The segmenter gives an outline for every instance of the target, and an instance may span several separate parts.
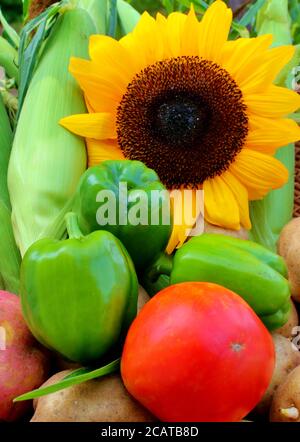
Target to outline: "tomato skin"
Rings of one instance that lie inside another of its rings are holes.
[[[274,367],[275,356],[271,335],[257,316],[243,299],[227,289],[212,283],[190,282],[171,286],[161,291],[145,305],[129,329],[122,356],[121,373],[126,388],[135,398],[161,420],[166,422],[239,421],[249,413],[261,399],[270,382]]]

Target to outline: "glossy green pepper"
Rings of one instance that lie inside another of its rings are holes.
[[[76,214],[67,214],[67,222],[69,239],[62,241],[43,239],[33,244],[25,254],[21,267],[21,293],[22,307],[25,319],[34,336],[44,345],[71,360],[85,364],[95,362],[116,345],[125,334],[137,311],[138,282],[132,261],[122,243],[108,231],[98,231],[84,237],[79,229]]]
[[[138,272],[146,267],[166,248],[172,229],[172,224],[169,207],[169,197],[168,193],[155,172],[147,167],[140,161],[122,160],[108,160],[87,170],[81,179],[78,187],[76,201],[73,211],[78,215],[79,225],[84,234],[97,230],[108,230],[120,239],[128,251]],[[159,192],[159,198],[153,197],[153,190]],[[109,205],[109,201],[116,204]],[[168,213],[166,217],[166,208]]]
[[[287,272],[286,266],[282,258],[262,246],[252,242],[217,234],[204,234],[193,238],[188,241],[176,252],[173,260],[163,255],[148,269],[144,281],[147,288],[155,287],[156,281],[163,275],[169,275],[168,284],[173,284],[190,281],[199,281],[216,283],[225,287],[240,295],[253,309],[270,330],[275,330],[285,324],[288,318],[290,309],[290,287],[286,278]]]

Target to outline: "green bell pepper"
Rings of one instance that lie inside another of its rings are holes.
[[[78,216],[79,225],[84,234],[97,230],[105,230],[109,231],[119,238],[128,251],[138,272],[148,266],[166,247],[172,231],[172,222],[170,215],[168,193],[155,172],[145,166],[142,162],[127,160],[109,160],[87,170],[81,179],[78,187],[76,200],[73,210]],[[153,197],[153,190],[159,192],[159,198]],[[164,220],[164,216],[166,208],[168,212]]]
[[[233,291],[242,297],[253,309],[265,324],[268,329],[273,330],[279,328],[287,322],[290,310],[290,287],[286,278],[287,274],[286,266],[282,258],[260,245],[252,242],[217,234],[205,234],[192,238],[181,247],[175,254],[173,259],[162,254],[152,266],[147,269],[142,282],[148,289],[150,293],[154,294],[152,289],[156,287],[157,281],[162,280],[162,274],[167,285],[190,281],[199,281],[216,283]],[[169,281],[165,278],[169,274]]]
[[[25,254],[21,267],[21,298],[24,317],[32,333],[42,344],[69,359],[84,364],[95,362],[116,345],[124,336],[137,311],[138,282],[132,261],[122,243],[109,232],[103,231],[94,232],[87,236],[83,236],[78,226],[76,214],[68,214],[66,218],[69,235],[69,239],[62,241],[43,239],[33,244]]]

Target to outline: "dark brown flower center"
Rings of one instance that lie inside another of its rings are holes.
[[[209,110],[197,99],[192,95],[180,92],[171,91],[170,95],[166,94],[153,101],[148,113],[149,120],[152,121],[151,128],[153,136],[170,146],[178,146],[180,140],[181,147],[191,148],[198,141],[206,126],[209,120]]]
[[[227,169],[243,146],[248,132],[248,120],[240,89],[235,82],[225,70],[215,63],[195,57],[183,56],[158,62],[148,67],[138,74],[128,86],[127,90],[121,101],[117,115],[117,126],[118,142],[126,158],[142,161],[157,172],[162,182],[171,189],[183,186],[196,186],[203,183],[206,179],[219,175]]]

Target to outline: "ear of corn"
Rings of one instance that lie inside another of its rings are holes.
[[[108,5],[108,0],[78,0],[78,7],[85,9],[89,14],[94,22],[95,27],[97,34],[105,34],[106,30],[106,20]]]
[[[18,56],[17,51],[9,44],[7,40],[0,36],[0,66],[4,68],[8,77],[13,78],[15,79],[17,84],[18,84],[18,66],[17,68]]]
[[[9,120],[2,98],[0,93],[0,157],[0,198],[7,207],[10,208],[10,202],[7,183],[7,172],[12,142],[12,132]]]
[[[295,145],[291,144],[279,149],[276,154],[276,158],[280,160],[289,170],[289,180],[286,185],[279,189],[271,192],[261,201],[255,201],[250,203],[250,210],[252,225],[252,229],[250,233],[250,237],[253,241],[257,241],[270,249],[276,252],[276,246],[281,230],[291,219],[293,215],[294,197]],[[291,29],[291,22],[288,9],[288,0],[267,0],[265,4],[258,14],[256,26],[259,35],[272,33],[274,37],[273,45],[291,44],[292,40]],[[299,62],[299,51],[296,51],[294,58],[278,77],[276,83],[281,86],[292,87],[292,76],[288,74],[292,72],[293,67],[297,66]]]
[[[16,246],[11,223],[11,212],[4,203],[0,199],[0,271],[3,283],[3,288],[8,291],[17,294],[19,293],[19,275],[21,259],[19,251]]]
[[[0,94],[0,181],[0,287],[16,294],[19,292],[19,281],[20,259],[20,255],[14,239],[11,222],[10,201],[7,186],[7,171],[12,141],[12,133],[8,117]]]
[[[68,67],[71,56],[87,58],[89,36],[95,32],[95,27],[88,13],[82,9],[75,8],[66,10],[57,20],[46,42],[39,62],[28,89],[19,119],[15,136],[9,167],[8,181],[12,207],[12,215],[14,234],[22,255],[33,242],[42,237],[44,232],[58,215],[74,193],[79,179],[86,168],[86,152],[84,140],[61,127],[58,123],[61,118],[73,114],[87,112],[82,94],[75,80],[68,71]]]
[[[272,34],[275,38],[275,44],[292,44],[291,25],[291,20],[288,7],[288,0],[266,0],[263,6],[259,11],[257,15],[256,25],[256,29],[259,35]]]
[[[119,26],[120,26],[121,35],[125,35],[132,31],[133,29],[136,25],[140,18],[140,16],[139,12],[134,9],[130,4],[123,0],[117,0],[117,10]]]

